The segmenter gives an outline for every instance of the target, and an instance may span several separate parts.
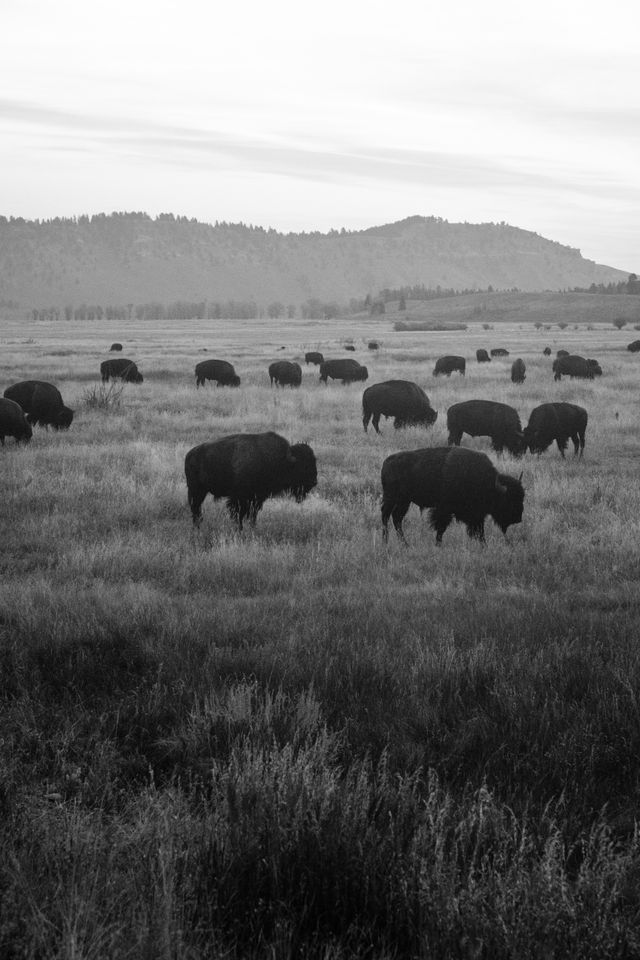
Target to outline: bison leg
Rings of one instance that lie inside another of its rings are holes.
[[[584,431],[579,431],[578,435],[580,450],[579,455],[582,458],[585,444],[585,435]],[[576,451],[577,453],[577,448]]]
[[[230,498],[227,501],[227,505],[231,518],[237,523],[239,531],[242,531],[243,527],[243,522],[245,518],[249,513],[250,508],[248,503],[246,501]]]
[[[362,420],[365,433],[366,433],[368,429],[368,425],[371,418],[371,412],[367,411],[363,411],[363,416]],[[375,427],[375,422],[374,425]]]
[[[461,441],[463,431],[457,431],[453,429],[449,431],[448,440],[448,445],[454,445],[459,446]]]
[[[380,434],[379,424],[380,420],[380,413],[373,414],[372,423],[376,433]]]
[[[440,508],[435,508],[430,511],[430,525],[436,532],[436,544],[440,544],[444,533],[448,527],[452,519],[452,514],[445,510],[440,510]]]
[[[466,525],[468,536],[472,539],[478,539],[481,543],[485,544],[484,518],[468,522]]]
[[[567,445],[567,438],[556,438],[556,442],[559,450],[563,459],[565,459],[565,452]],[[575,445],[575,439],[574,442]]]
[[[208,491],[189,486],[188,489],[188,502],[191,509],[193,522],[194,526],[199,527],[202,521],[202,513],[201,508]]]
[[[262,501],[256,500],[252,500],[247,506],[247,511],[250,522],[252,526],[255,526],[257,520],[257,516],[263,505]]]
[[[386,543],[388,539],[388,520],[391,515],[394,527],[401,542],[406,543],[402,527],[402,522],[410,506],[410,500],[398,501],[384,498],[381,509],[383,529],[383,539]]]

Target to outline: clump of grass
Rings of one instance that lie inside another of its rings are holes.
[[[93,385],[85,390],[82,396],[82,402],[87,409],[94,410],[102,410],[106,412],[114,412],[120,410],[122,403],[122,398],[125,388],[125,384],[112,382],[108,384],[102,383]]]

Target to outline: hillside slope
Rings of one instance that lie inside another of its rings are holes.
[[[506,224],[451,223],[437,218],[414,217],[363,231],[289,234],[238,224],[205,224],[168,214],[152,218],[142,212],[39,221],[0,218],[0,302],[14,301],[25,307],[71,303],[136,303],[148,301],[252,299],[262,304],[275,300],[296,304],[314,297],[344,302],[389,287],[414,284],[455,288],[553,290],[624,280],[628,273],[584,259],[578,250]]]

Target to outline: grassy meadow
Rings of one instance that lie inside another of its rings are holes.
[[[483,330],[481,321],[460,332],[393,332],[389,318],[324,321],[208,321],[86,325],[6,321],[0,333],[0,391],[23,378],[51,380],[77,413],[68,433],[35,428],[32,443],[0,448],[0,674],[0,956],[8,958],[347,958],[479,958],[632,957],[640,955],[640,629],[640,358],[624,348],[638,333],[595,324],[536,330],[528,316]],[[397,450],[446,444],[446,409],[453,402],[479,397],[511,403],[525,424],[532,407],[551,399],[579,403],[589,411],[584,459],[561,458],[555,445],[540,457],[495,457],[485,437],[462,442],[488,453],[503,472],[524,476],[525,518],[504,537],[488,518],[486,548],[468,539],[463,525],[452,523],[439,549],[425,516],[412,507],[403,526],[410,546],[380,540],[380,467]],[[266,430],[312,444],[318,463],[318,486],[301,506],[286,498],[267,501],[255,528],[238,535],[222,501],[205,500],[201,530],[192,529],[182,465],[190,446],[223,434]],[[317,367],[304,367],[301,389],[270,389],[267,364],[317,349],[327,357],[352,356],[369,366],[369,384],[400,377],[422,385],[439,413],[434,429],[397,431],[383,418],[380,437],[361,428],[361,385],[319,384]],[[116,339],[146,377],[143,385],[125,385],[108,406],[90,404],[100,390],[99,365]],[[545,345],[598,358],[605,374],[594,381],[554,381]],[[194,363],[212,356],[231,360],[243,381],[239,389],[195,388]],[[435,358],[448,352],[467,356],[467,377],[433,378]],[[500,346],[512,356],[478,366],[474,350]],[[510,383],[510,363],[520,355],[528,367],[524,385]]]

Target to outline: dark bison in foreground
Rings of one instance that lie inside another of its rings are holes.
[[[26,415],[28,420],[31,425],[51,426],[55,429],[68,429],[73,421],[74,411],[64,405],[60,392],[54,385],[43,381],[30,380],[20,382],[11,386],[4,391],[4,396],[18,403]]]
[[[236,375],[233,365],[228,361],[216,359],[210,359],[200,362],[195,366],[196,387],[204,386],[206,380],[210,380],[215,381],[218,387],[225,386],[236,387],[240,385],[240,377]]]
[[[640,340],[635,340],[627,345],[627,350],[631,353],[640,352]]]
[[[4,446],[5,437],[9,436],[15,438],[16,442],[25,441],[29,441],[32,436],[32,429],[20,404],[8,398],[2,398],[0,401],[0,444]]]
[[[124,381],[132,383],[142,383],[144,378],[138,370],[136,363],[126,358],[114,358],[102,362],[100,366],[101,377],[103,382],[107,382],[111,379],[116,379],[120,378]]]
[[[110,351],[116,351],[114,352],[122,351],[123,347],[122,343],[118,342],[113,342],[110,348]]]
[[[574,445],[574,454],[582,456],[585,444],[585,435],[588,419],[587,410],[577,405],[564,402],[550,402],[539,405],[532,411],[527,425],[524,430],[525,449],[529,449],[533,453],[542,454],[555,440],[563,458],[569,437]]]
[[[305,362],[308,366],[309,363],[316,365],[321,365],[324,361],[324,355],[320,352],[315,351],[305,352]]]
[[[450,376],[452,372],[456,371],[465,376],[466,362],[464,357],[448,355],[437,359],[433,373],[434,376],[445,375]]]
[[[320,365],[320,375],[319,379],[326,384],[328,378],[339,380],[344,384],[359,381],[366,381],[368,378],[368,372],[367,367],[362,365],[354,359],[350,358],[340,359],[325,361]]]
[[[476,352],[476,358],[478,363],[482,363],[491,362],[491,358],[488,353],[486,349],[478,349]]]
[[[551,352],[551,348],[547,346],[548,347],[545,347],[543,351],[543,355],[548,356],[550,356],[552,351]]]
[[[504,357],[509,356],[509,351],[504,348],[495,348],[490,351],[492,357]]]
[[[552,366],[555,381],[561,380],[563,375],[568,375],[571,379],[575,378],[588,379],[592,380],[597,373],[596,368],[601,371],[596,361],[588,360],[578,355],[567,355],[555,359]]]
[[[511,370],[511,380],[513,383],[520,384],[524,382],[526,377],[526,366],[524,362],[520,357],[512,363]]]
[[[381,416],[394,417],[394,427],[398,429],[409,426],[420,426],[429,427],[436,422],[437,412],[432,409],[429,399],[423,389],[413,382],[402,380],[392,380],[370,386],[364,391],[362,399],[363,415],[363,425],[366,433],[370,419],[376,432],[380,434],[379,421]]]
[[[485,400],[469,400],[452,405],[447,412],[448,441],[450,445],[459,445],[463,434],[467,433],[471,436],[490,436],[494,451],[501,453],[505,447],[513,456],[519,457],[523,452],[523,435],[519,415],[513,407],[500,402]]]
[[[241,530],[246,516],[254,524],[258,513],[268,498],[280,494],[290,494],[300,503],[317,484],[316,458],[311,447],[304,443],[291,445],[281,436],[273,432],[257,434],[238,434],[203,443],[191,449],[186,455],[185,466],[189,502],[194,524],[198,527],[202,519],[201,506],[208,493],[216,499],[226,497],[229,512]]]
[[[300,386],[302,378],[302,371],[300,365],[296,362],[283,360],[271,363],[268,369],[271,387],[275,381],[277,386],[285,386],[296,387]]]
[[[383,539],[388,538],[388,521],[390,516],[400,539],[404,541],[402,522],[411,504],[415,503],[422,510],[428,508],[431,526],[436,532],[436,543],[440,543],[444,533],[453,519],[465,524],[469,536],[484,541],[484,521],[489,514],[505,535],[509,525],[521,522],[523,512],[524,492],[521,482],[513,477],[499,473],[486,455],[480,452],[456,447],[437,447],[396,453],[383,462],[381,477],[383,490],[382,513]]]

